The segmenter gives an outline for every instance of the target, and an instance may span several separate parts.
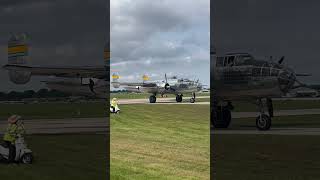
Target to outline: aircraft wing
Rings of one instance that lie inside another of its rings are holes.
[[[42,66],[29,66],[12,64],[8,64],[4,66],[3,67],[3,68],[9,70],[18,71],[31,72],[31,75],[38,76],[48,76],[65,77],[69,77],[90,78],[105,78],[106,76],[106,68],[103,66],[98,66],[94,67],[89,66],[75,67],[70,66],[70,67],[59,67],[51,66],[53,67],[46,66],[48,67]]]
[[[158,85],[155,83],[142,83],[128,82],[112,82],[112,83],[122,86],[134,86],[149,87],[155,87]]]

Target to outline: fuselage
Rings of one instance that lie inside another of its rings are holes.
[[[294,72],[288,68],[275,62],[264,60],[257,60],[248,54],[244,53],[242,54],[230,54],[220,57],[213,57],[214,61],[211,65],[212,74],[211,74],[213,82],[211,83],[215,94],[219,97],[229,100],[234,99],[246,99],[251,98],[255,99],[265,97],[271,98],[274,97],[279,97],[285,94],[292,88],[296,78]]]
[[[92,91],[90,88],[90,80],[87,78],[80,80],[82,79],[76,78],[52,78],[46,81],[45,82],[47,87],[51,89],[58,90],[58,91],[70,94],[77,96],[92,96],[100,98],[106,98],[107,92],[108,86],[107,88],[108,83],[105,80],[92,78],[92,80],[94,83],[92,87]]]

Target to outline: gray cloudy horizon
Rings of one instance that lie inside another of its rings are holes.
[[[252,0],[214,0],[212,5],[211,32],[213,38],[211,43],[216,49],[216,54],[223,54],[227,52],[246,52],[258,57],[266,57],[273,56],[276,60],[285,55],[284,63],[293,69],[298,73],[311,73],[312,77],[305,77],[299,79],[309,84],[320,84],[320,70],[319,72],[320,63],[319,59],[320,27],[318,20],[320,16],[320,12],[317,8],[320,7],[320,1],[310,1],[286,0],[282,1],[272,0],[262,0],[258,1]]]
[[[210,8],[208,0],[201,0],[197,1],[189,0],[177,0],[173,1],[167,0],[152,1],[148,0],[119,0],[117,1],[111,1],[111,22],[110,27],[111,61],[110,72],[119,74],[122,81],[142,81],[141,77],[145,74],[150,76],[150,80],[163,80],[166,73],[169,76],[177,75],[179,77],[198,79],[203,83],[209,85],[210,81],[210,71],[209,67],[210,59],[209,52],[210,34],[209,30],[210,24]]]
[[[7,42],[11,33],[17,33],[26,32],[30,37],[30,49],[29,56],[30,60],[28,65],[82,66],[104,65],[103,54],[105,43],[109,41],[108,37],[109,25],[107,18],[109,15],[106,0],[67,0],[69,1],[59,0],[54,1],[48,0],[20,0],[10,1],[6,0],[0,2],[0,20],[1,24],[0,35],[0,65],[2,66],[7,63]],[[8,72],[1,68],[0,73],[0,80],[3,82],[0,91],[8,91],[12,90],[21,91],[31,89],[45,88],[44,84],[39,81],[44,78],[32,78],[30,82],[24,85],[17,85],[9,81]]]

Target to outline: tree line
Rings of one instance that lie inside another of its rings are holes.
[[[3,101],[21,100],[29,98],[54,98],[67,97],[71,95],[55,90],[41,89],[37,91],[32,90],[28,90],[21,92],[16,91],[4,92],[0,92],[0,100]]]

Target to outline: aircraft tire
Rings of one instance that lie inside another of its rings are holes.
[[[256,125],[257,129],[262,131],[269,130],[271,126],[271,120],[270,116],[269,116],[265,114],[263,114],[259,115],[256,119]]]
[[[190,101],[190,103],[195,103],[195,98],[191,98]]]
[[[212,122],[214,127],[217,128],[228,128],[229,124],[230,126],[231,118],[231,111],[229,109],[223,108],[221,111],[218,107],[218,110],[216,112],[216,117],[215,119],[214,117]]]
[[[176,98],[176,102],[182,102],[182,95],[177,95]]]
[[[153,95],[149,97],[149,102],[152,103],[156,103],[156,96]]]

